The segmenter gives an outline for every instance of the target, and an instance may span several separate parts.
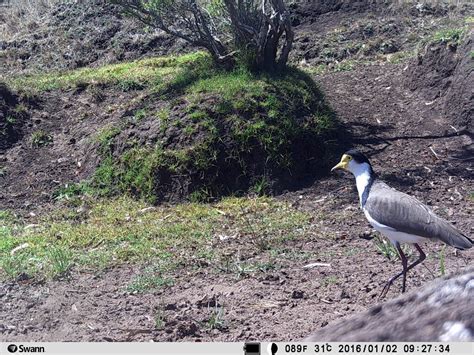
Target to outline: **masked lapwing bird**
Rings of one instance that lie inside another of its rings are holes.
[[[367,157],[358,151],[353,149],[343,154],[341,161],[330,170],[343,169],[352,173],[355,178],[361,207],[367,219],[374,229],[378,231],[390,240],[399,253],[403,267],[403,271],[388,280],[380,296],[383,298],[394,281],[403,275],[402,292],[405,292],[407,272],[423,261],[426,256],[419,244],[425,242],[438,240],[461,250],[473,247],[473,241],[453,226],[449,222],[438,216],[424,204],[415,198],[390,187],[378,179]],[[400,247],[400,243],[411,243],[419,253],[419,258],[409,266],[407,258]]]

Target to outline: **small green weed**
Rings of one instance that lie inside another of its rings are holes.
[[[66,247],[54,246],[56,247],[49,248],[47,252],[47,259],[49,260],[50,274],[53,277],[61,277],[67,274],[72,266],[72,254],[71,250]]]
[[[391,242],[389,242],[384,238],[378,235],[376,235],[374,239],[377,248],[381,254],[387,258],[387,259],[392,260],[399,258],[399,256],[398,252]]]
[[[66,184],[62,187],[58,188],[53,194],[53,199],[60,201],[67,201],[78,202],[82,196],[92,196],[96,194],[94,189],[88,182],[84,181],[79,183],[70,183]]]
[[[376,246],[380,253],[388,259],[391,260],[396,260],[400,258],[399,254],[397,250],[393,244],[385,239],[385,238],[378,235],[376,235],[374,239]],[[402,245],[402,249],[404,253],[407,257],[411,255],[413,253],[412,252],[408,245]]]
[[[0,261],[0,268],[5,274],[9,279],[16,279],[19,275],[28,273],[28,258],[27,254],[19,252],[7,258],[2,258]]]
[[[204,187],[190,193],[189,197],[189,201],[193,203],[201,203],[210,202],[215,199],[214,198],[212,194],[212,190],[209,188]]]
[[[266,195],[270,192],[270,188],[271,184],[266,176],[263,176],[258,179],[257,180],[251,188],[250,191],[254,193],[258,196],[264,196]]]
[[[96,134],[95,140],[99,143],[100,147],[100,151],[102,154],[106,154],[110,152],[110,149],[113,143],[113,138],[119,134],[121,130],[120,128],[116,126],[109,125],[104,127]]]
[[[446,271],[445,268],[445,252],[446,246],[444,245],[443,244],[442,248],[439,253],[439,264],[440,276],[444,276]]]
[[[146,86],[142,83],[136,80],[131,78],[132,79],[125,79],[118,81],[118,85],[121,90],[125,92],[133,90],[143,90],[145,87]]]
[[[135,122],[138,122],[142,120],[147,117],[147,110],[143,108],[136,111],[135,112],[133,117],[134,117]]]
[[[166,322],[165,321],[165,317],[162,308],[160,308],[155,310],[154,318],[155,326],[156,329],[160,330],[164,328]]]
[[[449,43],[460,44],[460,43],[466,32],[466,27],[461,27],[463,28],[456,28],[444,29],[437,32],[432,36],[431,40],[434,42]]]
[[[223,306],[218,306],[217,304],[213,307],[208,306],[208,310],[210,313],[209,319],[206,322],[209,329],[222,329],[225,325],[225,311]]]
[[[334,72],[351,71],[355,69],[356,63],[353,61],[347,60],[345,61],[337,62],[334,67],[333,70]]]
[[[337,276],[333,275],[329,275],[329,276],[324,277],[321,282],[323,287],[325,287],[336,284],[339,280]]]
[[[39,147],[46,146],[52,143],[53,141],[53,137],[48,133],[42,130],[37,130],[39,131],[34,131],[31,136],[31,143],[33,147]]]
[[[0,210],[0,222],[6,222],[13,221],[15,220],[15,216],[11,211],[7,210]]]
[[[189,124],[184,128],[183,133],[188,136],[192,136],[195,132],[196,134],[197,128],[195,126]]]
[[[160,110],[156,112],[156,117],[163,123],[168,121],[171,113],[169,108],[161,108]]]
[[[392,64],[398,64],[403,63],[412,58],[416,55],[415,51],[400,51],[395,53],[386,55],[387,61]]]
[[[12,125],[16,123],[16,118],[12,116],[8,115],[7,115],[6,119],[6,123],[9,125]]]
[[[193,111],[187,116],[194,122],[199,122],[208,119],[208,113],[204,111],[196,110],[194,111]]]
[[[143,273],[135,277],[127,287],[127,291],[134,293],[141,293],[146,292],[157,289],[163,287],[173,286],[174,282],[173,280],[164,276],[163,275],[164,270],[162,265],[154,265],[156,266],[149,267],[144,270]]]
[[[316,75],[321,75],[327,73],[329,70],[328,66],[325,64],[319,64],[315,66],[306,66],[301,69],[309,74]]]

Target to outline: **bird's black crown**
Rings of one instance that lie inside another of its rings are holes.
[[[348,151],[344,154],[352,156],[353,159],[358,163],[366,163],[370,165],[371,167],[371,164],[368,158],[363,154],[357,150],[356,149],[352,149]]]

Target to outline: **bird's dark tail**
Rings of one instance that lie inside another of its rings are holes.
[[[439,224],[440,228],[437,236],[440,240],[449,245],[458,249],[463,250],[473,247],[474,241],[467,236],[445,220],[441,220]]]
[[[462,250],[468,249],[472,247],[474,245],[474,241],[465,235],[461,233],[460,233],[454,237],[450,238],[452,243],[451,245],[456,248]]]

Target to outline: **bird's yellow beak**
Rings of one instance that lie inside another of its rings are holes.
[[[350,159],[351,158],[347,155],[345,154],[341,157],[341,161],[331,169],[331,172],[337,169],[342,169],[347,170],[347,167],[349,163]]]

